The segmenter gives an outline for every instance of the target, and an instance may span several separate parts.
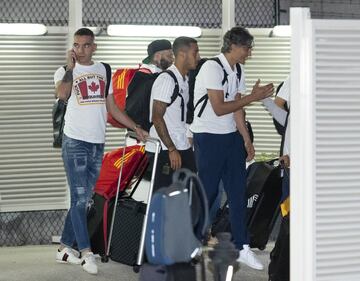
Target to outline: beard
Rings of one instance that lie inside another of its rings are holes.
[[[170,62],[162,58],[161,58],[159,62],[159,67],[163,70],[165,70],[172,65],[172,62]]]

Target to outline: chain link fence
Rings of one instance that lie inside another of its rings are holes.
[[[68,0],[50,0],[46,1],[38,0],[1,0],[0,3],[1,7],[0,12],[1,23],[41,23],[47,26],[66,26],[68,23]]]
[[[221,28],[222,18],[222,0],[150,0],[146,1],[140,0],[83,0],[83,26],[105,27],[110,24],[137,24],[160,25],[191,25],[203,28]],[[360,19],[360,2],[352,0],[266,0],[235,0],[235,24],[247,27],[271,27],[275,26],[276,3],[279,3],[281,16],[280,24],[289,24],[289,7],[310,7],[312,18],[343,19]],[[68,0],[51,0],[47,1],[37,0],[2,0],[0,12],[1,23],[42,23],[48,26],[68,26],[69,5]]]
[[[222,21],[222,0],[200,0],[196,1],[190,0],[152,0],[148,1],[138,0],[101,0],[83,0],[83,24],[86,26],[94,26],[105,27],[110,24],[168,25],[183,25],[198,26],[204,28],[220,28]]]
[[[16,246],[27,245],[48,244],[52,244],[52,236],[60,236],[65,222],[66,210],[52,210],[50,211],[40,211],[18,212],[0,213],[0,246]]]
[[[200,0],[196,1],[188,0],[150,0],[146,1],[140,0],[83,0],[83,26],[92,26],[105,27],[110,24],[133,24],[156,25],[185,25],[198,26],[202,28],[221,28],[222,20],[222,0]],[[40,23],[50,26],[64,26],[68,25],[68,21],[69,5],[68,0],[51,0],[47,1],[35,0],[2,0],[0,14],[2,22],[9,23]],[[249,27],[268,27],[273,26],[274,11],[273,4],[274,0],[236,0],[236,17],[235,21],[237,25],[241,25]]]
[[[246,27],[255,28],[260,28],[273,27],[275,24],[275,9],[274,0],[235,0],[235,24]]]

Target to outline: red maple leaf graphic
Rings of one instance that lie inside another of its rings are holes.
[[[98,85],[93,81],[89,87],[88,85],[89,90],[93,92],[94,93],[99,89],[99,85]]]

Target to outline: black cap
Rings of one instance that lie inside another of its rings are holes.
[[[172,49],[172,46],[170,41],[163,39],[159,40],[156,40],[152,42],[149,44],[147,49],[148,57],[145,58],[142,62],[146,64],[150,63],[151,62],[151,58],[155,53],[159,51]]]

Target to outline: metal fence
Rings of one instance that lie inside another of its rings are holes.
[[[192,25],[204,28],[221,28],[222,18],[222,0],[150,0],[146,1],[140,0],[83,0],[83,25],[104,27],[110,24],[137,24],[170,25]],[[289,7],[309,7],[313,18],[327,18],[360,19],[360,1],[350,0],[235,0],[235,24],[247,27],[272,27],[278,23],[289,24]],[[2,0],[0,12],[1,22],[10,23],[42,23],[48,26],[66,26],[68,22],[69,5],[68,0],[51,0],[47,1],[37,0]],[[279,12],[282,19],[277,20]]]
[[[204,28],[220,28],[222,20],[221,0],[200,0],[196,1],[188,0],[153,0],[149,1],[137,0],[117,0],[119,1],[104,0],[100,1],[96,0],[83,0],[83,25],[106,27],[109,24],[133,24],[156,25],[187,25],[198,26]]]
[[[34,0],[2,0],[0,6],[1,4],[0,14],[1,22],[6,23],[41,23],[47,26],[64,26],[68,24],[68,0],[52,0],[48,1]]]
[[[271,0],[235,0],[235,24],[246,27],[262,27],[260,28],[269,27],[273,27],[275,24],[275,2],[277,1]]]
[[[196,1],[188,0],[151,0],[147,1],[139,0],[83,0],[83,26],[93,26],[104,27],[110,24],[136,24],[159,25],[189,25],[198,26],[202,28],[221,28],[222,18],[222,0],[200,0]],[[23,22],[26,23],[42,23],[48,26],[66,26],[68,22],[69,5],[68,0],[51,0],[47,1],[35,0],[3,0],[1,3],[0,17],[2,22],[13,23]],[[274,25],[274,8],[273,4],[274,0],[236,0],[236,24],[251,27],[270,27]]]
[[[0,213],[0,246],[17,246],[26,245],[49,244],[52,242],[52,236],[56,236],[61,235],[66,215],[66,210],[54,210],[52,211],[43,211],[21,212]]]

